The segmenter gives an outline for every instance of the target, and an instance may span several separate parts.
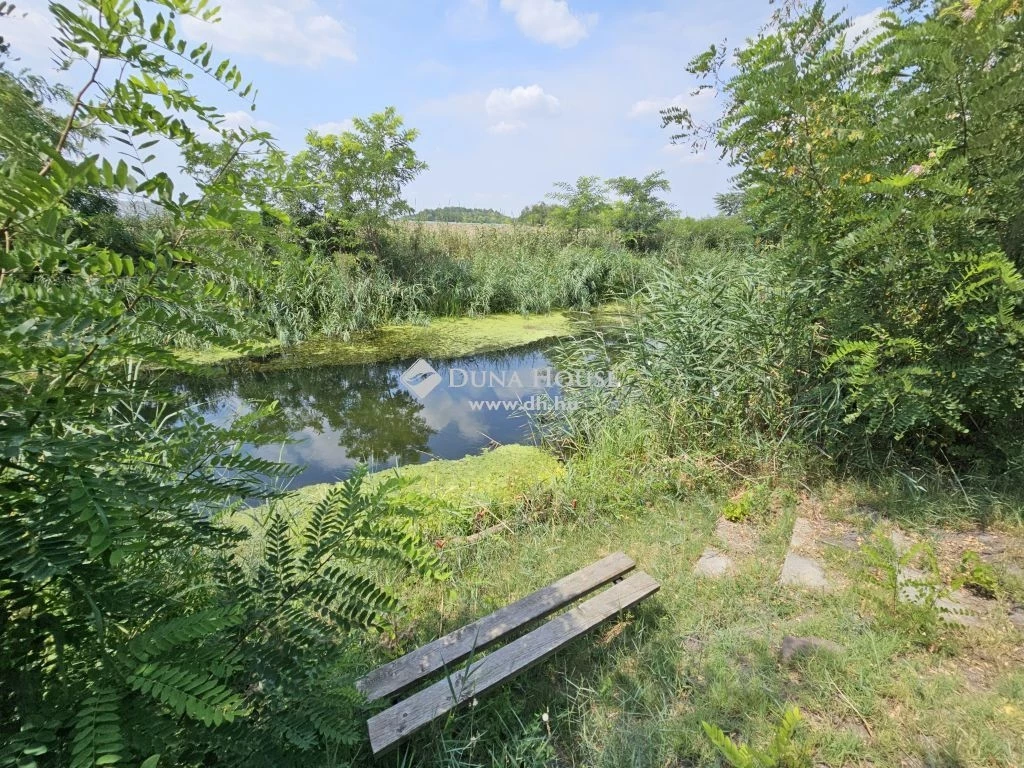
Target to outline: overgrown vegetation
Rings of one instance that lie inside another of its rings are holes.
[[[708,77],[726,98],[720,123],[699,127],[685,111],[667,111],[665,121],[680,128],[678,139],[717,141],[741,169],[736,179],[744,212],[765,242],[766,290],[783,290],[786,300],[774,302],[790,344],[783,353],[788,365],[807,374],[780,376],[791,400],[821,403],[826,391],[838,395],[838,408],[819,408],[806,431],[832,452],[850,456],[866,448],[887,452],[891,447],[1002,471],[1019,467],[1022,402],[1020,338],[1024,287],[1019,271],[1019,184],[1024,175],[1024,154],[1010,136],[1017,131],[1021,106],[1020,9],[1012,2],[899,2],[882,16],[881,27],[863,39],[850,41],[842,17],[829,14],[822,3],[780,11],[773,27],[737,52],[735,73],[724,79],[725,48],[713,47],[690,63],[690,71]]]
[[[767,28],[736,51],[715,45],[689,66],[725,99],[722,120],[702,127],[682,110],[663,115],[680,140],[718,144],[737,166],[736,190],[718,200],[723,216],[697,221],[672,215],[662,174],[567,182],[511,225],[436,226],[410,220],[401,189],[425,168],[413,149],[417,134],[390,108],[330,137],[311,132],[301,153],[285,156],[262,131],[227,130],[216,110],[190,91],[187,74],[203,73],[243,100],[253,93],[235,66],[178,34],[181,16],[212,18],[204,2],[88,0],[78,12],[54,4],[60,51],[86,87],[72,93],[0,67],[0,307],[0,496],[0,735],[0,766],[370,764],[362,723],[368,713],[350,683],[373,662],[393,657],[618,548],[625,549],[663,584],[660,596],[486,701],[437,725],[390,758],[403,765],[752,765],[937,764],[1018,766],[1024,758],[1024,659],[1008,612],[1024,602],[1024,581],[967,548],[945,563],[933,543],[897,549],[884,516],[924,528],[938,521],[991,527],[1006,548],[1020,537],[1024,380],[1021,186],[1024,174],[1021,6],[1012,0],[897,2],[868,36],[850,41],[847,23],[818,4],[785,3]],[[358,473],[341,484],[280,500],[265,481],[290,469],[249,455],[283,421],[270,404],[222,428],[196,417],[151,371],[194,371],[171,347],[246,347],[322,336],[343,345],[352,331],[451,316],[589,309],[613,297],[627,301],[627,318],[563,345],[559,366],[614,373],[621,387],[568,392],[582,407],[541,418],[546,449],[504,449],[470,460],[494,473],[513,459],[543,483],[502,471],[475,484],[449,481],[468,464],[408,471],[427,480],[421,488]],[[781,589],[776,578],[798,513],[859,539],[824,554],[839,581],[832,595]],[[723,517],[751,538],[730,578],[702,583],[689,571]],[[995,602],[1001,617],[981,630],[950,627],[943,603],[959,585]],[[151,168],[156,145],[176,145],[199,193],[179,196],[170,177]],[[838,648],[795,661],[776,655],[783,635],[815,633]],[[494,519],[504,530],[471,546],[448,544]],[[119,140],[131,160],[111,163],[100,137]],[[411,611],[396,622],[399,594]]]
[[[96,2],[77,12],[55,5],[60,50],[86,84],[68,104],[59,104],[65,94],[0,69],[6,104],[17,103],[26,114],[0,125],[0,235],[0,304],[3,314],[0,350],[0,491],[5,505],[0,521],[0,712],[0,765],[200,765],[212,758],[222,764],[301,765],[309,752],[334,755],[360,738],[350,713],[356,704],[346,659],[358,630],[385,625],[397,600],[381,574],[412,570],[422,577],[442,573],[433,548],[408,532],[409,511],[387,499],[387,485],[367,494],[356,476],[315,508],[295,542],[281,514],[267,520],[266,548],[250,563],[237,560],[239,536],[218,520],[246,498],[268,498],[265,477],[289,473],[289,468],[249,457],[239,447],[266,439],[259,425],[269,407],[220,429],[181,409],[175,396],[141,377],[142,366],[185,367],[160,343],[171,335],[218,342],[240,304],[231,287],[251,279],[244,241],[222,238],[224,228],[250,226],[244,200],[214,174],[196,198],[177,194],[165,173],[147,172],[147,150],[161,139],[198,151],[197,127],[223,134],[216,112],[188,91],[186,74],[204,72],[242,99],[252,92],[235,66],[177,35],[175,18],[213,14],[189,0],[154,3]],[[98,222],[111,220],[111,199],[128,194],[149,200],[163,225],[126,240]],[[113,163],[92,152],[83,126],[98,126],[130,148],[133,161]],[[235,146],[253,137],[224,134]]]

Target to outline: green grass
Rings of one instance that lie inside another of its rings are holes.
[[[461,536],[508,519],[525,499],[547,494],[565,470],[553,455],[539,448],[525,445],[507,445],[457,460],[440,460],[385,470],[369,475],[364,488],[370,491],[391,478],[400,478],[404,483],[395,493],[395,499],[420,513],[417,527],[426,536],[443,540],[453,536]],[[333,484],[326,483],[302,487],[271,503],[284,506],[291,515],[301,516],[321,500]],[[243,548],[260,546],[262,539],[259,521],[267,517],[267,506],[234,512],[228,520],[248,528],[253,535]]]
[[[175,349],[173,354],[181,360],[192,365],[205,366],[213,366],[244,358],[252,358],[276,354],[280,349],[280,343],[275,340],[253,340],[237,346],[228,347],[215,345],[196,349]]]
[[[535,446],[513,444],[498,447],[480,454],[456,460],[440,460],[381,471],[370,475],[365,486],[369,491],[390,478],[397,477],[409,483],[397,495],[412,505],[426,499],[438,506],[453,510],[459,514],[507,510],[528,495],[534,495],[550,486],[565,471],[554,456]],[[298,489],[287,503],[305,506],[316,504],[333,484],[317,484]]]
[[[624,550],[661,583],[661,591],[637,609],[569,646],[544,664],[437,724],[380,764],[439,766],[711,766],[723,764],[701,728],[702,720],[716,724],[738,741],[765,748],[788,704],[798,705],[807,721],[798,736],[822,766],[1014,766],[1024,764],[1024,667],[1020,635],[1006,620],[984,630],[943,626],[939,644],[925,648],[909,640],[909,628],[874,622],[854,588],[859,556],[840,549],[826,551],[826,566],[843,587],[827,595],[780,588],[776,582],[790,535],[798,493],[777,487],[764,513],[748,519],[758,543],[754,552],[739,558],[736,575],[708,582],[690,574],[704,546],[714,543],[714,525],[728,503],[728,493],[677,495],[647,487],[632,505],[620,504],[617,514],[543,517],[534,524],[444,553],[453,579],[440,585],[413,587],[408,596],[409,612],[399,624],[400,647],[377,650],[378,662],[430,640],[616,550]],[[861,506],[870,488],[822,488],[819,497],[800,497],[821,519],[848,520],[861,530],[868,524]],[[842,645],[843,653],[813,655],[782,665],[777,650],[785,634],[822,637]],[[573,475],[562,475],[555,500],[572,494]],[[1019,540],[1024,532],[1011,525],[1002,532]]]

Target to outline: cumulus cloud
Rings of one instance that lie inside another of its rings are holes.
[[[565,48],[574,46],[588,35],[588,28],[596,22],[596,16],[591,15],[581,18],[572,12],[566,0],[501,0],[502,9],[514,15],[517,26],[529,38],[539,42]]]
[[[353,129],[353,120],[350,118],[339,121],[330,121],[318,124],[313,126],[313,130],[322,135],[336,135]]]
[[[557,114],[559,107],[559,99],[545,92],[541,86],[534,84],[527,86],[517,86],[513,88],[495,88],[487,96],[484,104],[487,115],[493,121],[487,130],[496,134],[506,134],[518,132],[526,127],[525,117],[551,116]]]
[[[866,35],[871,35],[880,31],[882,14],[886,9],[882,7],[878,7],[866,13],[853,18],[851,24],[846,33],[846,38],[849,44]]]
[[[546,93],[542,87],[536,84],[526,86],[517,86],[511,89],[501,88],[495,88],[488,95],[485,102],[485,108],[489,116],[494,117],[513,115],[549,115],[557,113],[559,106],[559,100],[555,97]]]
[[[256,118],[250,110],[237,110],[225,113],[223,117],[222,124],[224,128],[231,129],[239,128],[244,129],[253,128],[258,130],[267,131],[274,129],[276,127],[272,122]]]
[[[221,0],[220,23],[210,25],[189,17],[184,18],[185,31],[191,36],[210,41],[219,51],[253,55],[275,63],[316,67],[331,59],[339,59],[352,62],[356,60],[350,31],[341,21],[325,12],[315,0]]]
[[[52,39],[59,31],[45,0],[19,0],[14,7],[13,13],[2,18],[0,34],[11,47],[10,54],[16,63],[11,68],[15,71],[25,67],[35,70],[49,70],[47,76],[52,80],[68,82],[69,78],[60,76],[54,77],[51,72],[56,71],[51,59],[53,52],[58,50]]]

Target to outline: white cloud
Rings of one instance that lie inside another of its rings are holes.
[[[336,59],[352,62],[356,60],[350,32],[339,20],[325,12],[315,0],[221,0],[220,23],[210,25],[190,17],[184,19],[185,30],[191,36],[211,42],[219,51],[253,55],[275,63],[317,67],[327,60]]]
[[[353,120],[350,118],[339,121],[330,121],[318,124],[313,126],[313,130],[322,135],[336,135],[353,129]]]
[[[851,20],[851,24],[846,33],[847,44],[852,43],[862,36],[876,33],[880,31],[881,23],[881,16],[886,9],[882,7],[878,7],[864,14],[857,16]]]
[[[526,126],[525,117],[546,116],[557,114],[559,107],[559,99],[546,93],[541,86],[534,84],[527,86],[517,86],[511,89],[495,88],[486,97],[484,106],[488,117],[495,121],[487,128],[491,133],[500,134],[514,133],[523,130]]]
[[[546,93],[542,87],[536,84],[526,86],[517,86],[511,89],[501,88],[495,88],[488,95],[485,102],[485,108],[489,116],[494,117],[513,115],[549,115],[557,113],[559,106],[559,100],[555,97]]]
[[[52,70],[51,61],[51,52],[57,50],[52,38],[59,32],[45,2],[41,0],[23,0],[16,3],[12,14],[3,18],[0,34],[11,47],[10,54],[18,62],[10,68],[16,71],[24,66],[35,70]]]
[[[518,132],[526,127],[526,122],[519,120],[504,121],[504,120],[492,125],[488,129],[491,133],[498,134],[509,134]]]
[[[222,124],[225,129],[234,129],[239,128],[246,129],[250,128],[263,131],[268,131],[277,127],[272,122],[256,118],[250,110],[239,110],[228,112],[224,114]]]
[[[628,117],[636,118],[659,114],[663,109],[675,106],[686,108],[696,112],[710,104],[714,97],[714,92],[709,89],[700,90],[696,95],[686,94],[680,94],[670,97],[653,97],[637,101],[633,104],[628,113]]]
[[[219,124],[222,131],[230,131],[238,129],[247,130],[256,130],[270,132],[278,128],[275,124],[269,121],[261,119],[255,117],[251,110],[237,110],[224,113]],[[204,125],[198,127],[198,134],[204,141],[218,142],[223,136]]]
[[[529,38],[542,43],[554,45],[565,48],[574,46],[588,35],[588,28],[596,22],[596,15],[591,15],[581,18],[572,12],[566,0],[501,0],[501,9],[514,14],[517,26]]]

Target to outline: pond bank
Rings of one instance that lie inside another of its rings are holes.
[[[565,471],[556,457],[547,450],[534,446],[513,444],[501,446],[459,459],[434,461],[391,468],[367,475],[363,488],[371,491],[395,476],[409,483],[397,491],[395,498],[418,512],[417,529],[428,536],[446,536],[464,534],[502,520],[509,509],[528,494],[537,494],[550,487]],[[275,503],[283,505],[294,518],[301,519],[339,483],[321,483],[296,489]],[[265,516],[265,506],[232,513],[227,520],[245,527],[258,538],[263,535],[257,522]]]

